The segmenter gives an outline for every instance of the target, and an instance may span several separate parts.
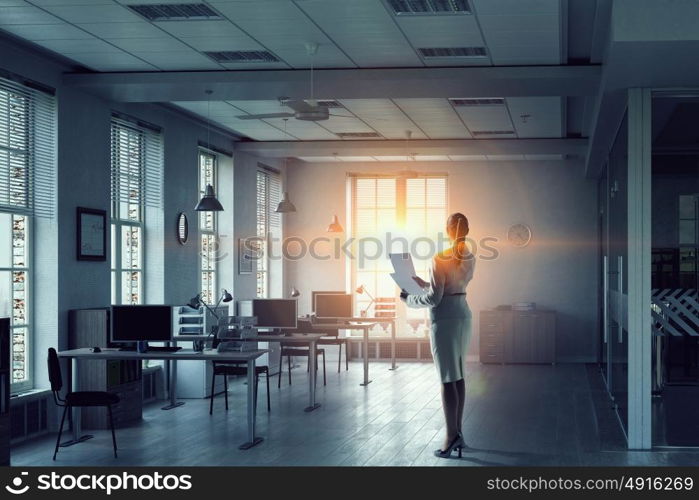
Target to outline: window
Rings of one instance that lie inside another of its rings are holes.
[[[356,258],[351,261],[352,290],[361,284],[379,302],[397,300],[399,292],[389,275],[393,269],[388,257],[389,252],[412,252],[417,274],[427,279],[438,236],[444,230],[447,213],[446,176],[390,177],[373,177],[355,176],[350,178],[351,186],[351,237],[362,244],[364,258],[359,258],[358,243],[352,248]],[[428,310],[397,307],[397,334],[417,336],[425,336],[429,325]],[[376,303],[371,304],[368,294],[355,295],[355,310],[359,312],[367,311],[367,317],[378,314]],[[386,242],[389,232],[394,244],[393,248],[379,247]]]
[[[256,273],[257,280],[256,297],[267,298],[272,296],[273,288],[279,290],[278,283],[271,280],[282,274],[276,275],[277,265],[271,261],[271,252],[281,244],[281,215],[275,211],[280,200],[281,190],[281,181],[279,173],[263,167],[257,171],[257,206],[256,211],[257,241],[260,247],[258,254]]]
[[[0,79],[0,317],[10,317],[12,340],[12,392],[32,388],[32,367],[31,344],[34,322],[32,296],[34,282],[32,254],[34,217],[53,218],[55,201],[55,101],[53,97],[7,80]]]
[[[202,299],[209,304],[213,304],[217,299],[217,253],[218,249],[217,220],[217,213],[209,211],[199,212],[200,246],[200,286]],[[213,186],[214,191],[218,193],[217,178],[217,156],[206,151],[200,149],[199,156],[199,200],[204,196],[207,184]]]
[[[111,207],[111,260],[112,304],[142,304],[144,300],[144,253],[146,206],[161,207],[162,159],[162,147],[160,134],[148,129],[113,117],[111,131],[111,168],[112,184]]]

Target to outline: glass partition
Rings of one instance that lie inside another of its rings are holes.
[[[653,336],[652,349],[653,382],[652,417],[654,446],[699,446],[699,304],[697,294],[699,287],[699,162],[699,94],[685,92],[681,95],[669,93],[655,93],[652,102],[652,175],[651,179],[652,209],[651,307]]]

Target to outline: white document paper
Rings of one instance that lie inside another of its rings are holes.
[[[395,272],[390,275],[399,288],[413,295],[425,294],[425,289],[419,286],[413,278],[416,275],[413,263],[410,254],[404,253],[397,254],[389,254],[389,256]]]

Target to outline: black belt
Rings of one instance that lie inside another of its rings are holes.
[[[466,294],[466,292],[459,292],[461,293],[456,293],[448,294],[448,296],[465,296]]]

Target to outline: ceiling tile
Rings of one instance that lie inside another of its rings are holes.
[[[82,5],[113,5],[115,1],[111,0],[30,0],[32,4],[42,7],[47,6],[59,6]]]
[[[130,53],[141,52],[191,52],[191,48],[170,36],[163,34],[164,36],[160,38],[136,38],[112,39],[110,42],[114,45]]]
[[[508,107],[519,138],[557,138],[562,137],[562,103],[560,97],[524,97],[520,98],[507,98]]]
[[[398,67],[421,66],[422,62],[394,21],[393,17],[378,0],[297,0],[297,5],[325,31],[359,67]]]
[[[532,14],[555,13],[559,12],[559,0],[472,0],[477,16],[488,15],[519,14]]]
[[[92,69],[98,71],[153,71],[157,68],[133,56],[114,49],[116,52],[102,53],[79,53],[75,54],[67,53],[65,56],[87,66]]]
[[[398,16],[397,22],[414,47],[464,47],[483,46],[484,44],[475,16],[469,15],[456,15],[448,16]]]
[[[202,36],[219,37],[250,38],[233,24],[227,20],[192,20],[190,21],[163,21],[153,23],[158,27],[177,37],[197,37]]]
[[[177,71],[194,70],[220,70],[221,66],[207,57],[193,50],[186,50],[184,51],[162,52],[153,52],[131,51],[132,54],[154,65],[163,70]]]
[[[102,52],[105,53],[111,53],[117,51],[113,46],[104,41],[94,38],[89,39],[67,40],[47,40],[37,41],[36,43],[48,49],[61,54],[96,53]]]
[[[27,24],[35,25],[40,24],[55,24],[60,22],[61,20],[46,12],[36,7],[30,6],[25,6],[17,7],[11,6],[2,8],[2,14],[0,17],[0,26],[6,25]]]
[[[514,130],[507,109],[504,105],[481,105],[477,106],[456,107],[455,109],[463,121],[474,136],[474,138],[483,138],[474,133],[478,131],[497,131]]]
[[[76,24],[81,28],[99,37],[106,39],[117,39],[137,37],[138,38],[159,38],[165,36],[165,33],[149,22],[143,21],[133,21],[135,22],[121,23],[107,22],[85,23]]]
[[[368,133],[373,132],[373,129],[359,119],[351,117],[330,116],[330,118],[322,123],[323,126],[334,133]],[[352,114],[347,110],[343,109],[334,109],[330,112],[339,114],[343,113],[348,115]]]
[[[459,139],[468,138],[472,137],[447,99],[435,98],[418,98],[416,99],[394,99],[395,104],[403,110],[425,133],[430,139]]]
[[[423,139],[427,138],[417,125],[412,121],[389,99],[345,99],[340,102],[350,111],[365,122],[375,130],[388,139],[405,139],[407,130],[412,131],[412,138],[417,139]]]
[[[6,25],[2,27],[3,30],[30,41],[50,40],[83,39],[91,39],[92,35],[67,23],[61,23],[57,24],[34,24],[12,25]]]
[[[181,40],[190,46],[200,51],[234,51],[241,50],[245,51],[264,50],[264,48],[249,37],[236,39],[231,37],[216,37],[203,36],[199,37],[182,37]],[[274,63],[272,64],[288,67],[285,63]],[[250,68],[251,62],[244,65]]]
[[[316,123],[307,121],[292,119],[287,119],[285,124],[283,119],[265,119],[264,122],[274,126],[301,140],[338,140],[337,136]]]
[[[82,5],[54,6],[48,5],[43,7],[48,11],[66,21],[74,24],[81,23],[106,22],[138,22],[144,19],[131,11],[126,7],[112,3],[111,5]]]
[[[540,31],[550,31],[559,32],[559,14],[544,14],[542,15],[521,15],[517,16],[513,15],[479,16],[480,23],[487,41],[488,37],[489,31],[502,31],[517,32]]]
[[[220,2],[215,0],[210,3],[236,25],[291,66],[297,68],[305,68],[310,66],[312,60],[306,51],[305,44],[311,42],[319,44],[318,52],[313,59],[315,67],[333,67],[342,68],[356,66],[338,48],[293,2],[283,1],[250,1]]]

